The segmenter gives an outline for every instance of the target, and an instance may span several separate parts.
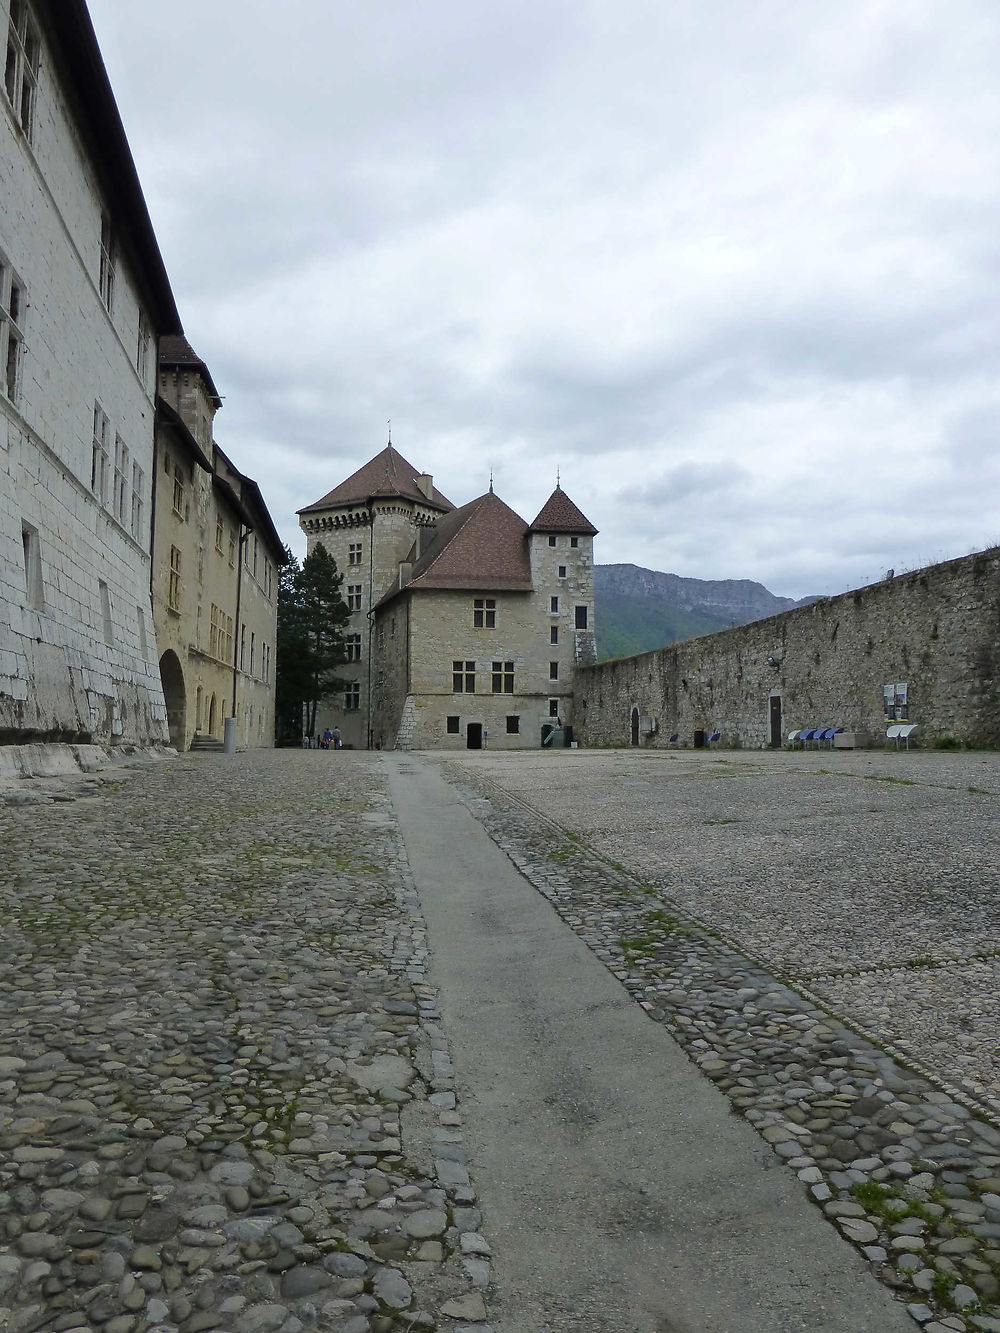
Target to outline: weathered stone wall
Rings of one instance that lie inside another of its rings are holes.
[[[127,237],[119,237],[113,301],[109,312],[99,290],[102,211],[117,221],[116,200],[103,197],[74,117],[59,85],[52,55],[45,49],[41,58],[32,143],[26,143],[4,99],[0,97],[0,255],[22,284],[21,343],[15,393],[10,398],[0,387],[0,740],[21,741],[35,737],[148,743],[167,740],[166,717],[153,640],[148,561],[155,376],[155,329],[144,366],[138,356],[141,299],[139,285],[129,267]],[[96,401],[108,418],[111,472],[104,494],[94,494],[90,477]],[[129,450],[125,500],[119,512],[114,483],[116,435]],[[25,531],[35,543],[37,582],[29,589],[23,549]],[[142,505],[133,516],[133,479]]]
[[[781,698],[781,734],[803,727],[836,726],[865,733],[875,742],[884,738],[883,685],[905,681],[908,689],[908,720],[919,725],[918,737],[925,742],[947,737],[974,744],[1000,745],[1000,547],[923,569],[755,623],[637,656],[598,664],[577,672],[576,734],[587,745],[629,745],[632,709],[658,720],[658,730],[640,743],[662,747],[675,732],[681,745],[692,745],[697,730],[722,732],[722,743],[758,747],[768,745],[771,696]]]

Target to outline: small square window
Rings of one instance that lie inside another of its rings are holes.
[[[550,596],[550,613],[559,613],[559,596]]]
[[[508,715],[506,718],[506,734],[513,735],[519,734],[520,729],[519,724],[519,715]]]
[[[559,639],[559,627],[554,625],[550,627],[550,645],[558,645]]]
[[[573,535],[570,539],[570,545],[572,549],[577,549],[579,545],[579,538]]]
[[[549,547],[554,548],[557,543],[557,537],[551,534],[548,538],[548,543]]]
[[[456,735],[460,733],[460,717],[456,715],[449,715],[446,719],[446,728],[447,734],[452,734]]]
[[[567,567],[564,565],[558,565],[558,578],[567,578]]]

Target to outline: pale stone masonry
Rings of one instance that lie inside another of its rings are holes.
[[[226,717],[237,717],[237,744],[242,748],[273,745],[278,567],[284,562],[284,550],[255,482],[242,474],[213,438],[214,419],[222,402],[207,366],[181,335],[161,340],[157,413],[153,554],[155,627],[171,742],[180,750],[197,741],[222,740]]]
[[[338,725],[346,745],[406,748],[524,748],[538,745],[553,726],[573,726],[577,667],[594,661],[593,527],[559,486],[530,525],[490,491],[457,510],[434,486],[430,475],[418,472],[390,445],[321,500],[299,512],[310,550],[321,542],[337,560],[352,614],[348,629],[352,659],[343,669],[351,685],[342,697],[323,701],[317,712],[317,730]]]
[[[146,743],[167,740],[166,714],[157,665],[150,597],[150,526],[157,337],[180,330],[179,319],[87,10],[81,0],[52,3],[0,0],[0,33],[6,75],[0,94],[0,640],[0,742],[38,738]]]

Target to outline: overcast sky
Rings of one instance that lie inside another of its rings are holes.
[[[842,0],[836,5],[750,0],[177,0],[167,7],[123,0],[89,3],[188,338],[208,363],[225,402],[215,424],[218,441],[261,486],[280,533],[301,554],[295,510],[316,500],[384,446],[389,417],[394,445],[459,505],[494,486],[529,521],[557,480],[601,531],[595,558],[704,578],[751,577],[784,595],[833,592],[1000,541],[1000,4],[984,0]]]

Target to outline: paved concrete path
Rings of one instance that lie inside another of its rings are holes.
[[[803,1195],[802,1187],[693,1066],[665,1030],[648,1019],[611,975],[517,872],[431,764],[409,756],[386,756],[393,799],[424,909],[444,1021],[452,1046],[473,1174],[494,1253],[497,1288],[491,1325],[500,1333],[908,1333],[913,1322]]]

